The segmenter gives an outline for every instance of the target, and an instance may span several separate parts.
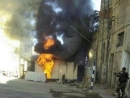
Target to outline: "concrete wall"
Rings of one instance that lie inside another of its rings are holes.
[[[68,79],[77,79],[77,65],[74,69],[74,62],[69,62],[68,64],[67,62],[67,66],[66,77]]]
[[[108,86],[110,86],[113,88],[117,87],[116,86],[115,83],[117,82],[117,78],[114,76],[113,72],[119,72],[124,65],[127,69],[127,71],[129,74],[130,75],[130,37],[130,12],[129,14],[130,6],[130,0],[112,0],[111,2],[110,9],[112,9],[112,15],[108,18],[106,18],[100,17],[100,21],[99,32],[96,33],[93,38],[92,49],[96,49],[95,48],[97,45],[96,52],[97,72],[97,80],[98,80]],[[118,39],[118,34],[122,32],[124,32],[124,35],[123,46],[121,46],[117,47],[117,43],[118,43],[120,39]],[[128,96],[130,96],[130,89],[129,91],[130,86],[130,82],[128,82],[126,91]],[[115,21],[111,21],[111,27],[108,31],[107,25],[108,21],[107,19],[113,20]],[[110,46],[108,47],[107,41],[109,41]],[[110,39],[107,38],[107,35],[111,36],[110,37]],[[110,0],[105,0],[107,4],[107,2]],[[101,6],[104,7],[104,5]],[[113,18],[111,17],[114,16]],[[109,55],[106,54],[108,53]],[[103,46],[104,44],[104,48]],[[103,11],[103,8],[102,9]],[[98,44],[95,44],[96,43]]]
[[[74,63],[72,62],[67,62],[60,60],[55,60],[55,63],[52,69],[52,79],[59,79],[64,73],[66,77],[66,79],[72,80],[75,79],[77,79],[77,65],[74,69]],[[42,68],[38,65],[37,64],[36,62],[35,65],[35,72],[43,72]]]
[[[130,55],[127,53],[129,52],[123,51],[122,56],[122,61],[121,65],[122,67],[126,67],[126,70],[129,74],[130,77]],[[126,91],[128,98],[130,97],[130,79],[127,84]]]
[[[35,62],[35,72],[38,72],[43,73],[43,71],[41,67]]]
[[[60,62],[59,61],[55,61],[55,64],[52,69],[52,78],[55,79],[59,79],[60,75],[59,72],[61,72],[60,69]]]

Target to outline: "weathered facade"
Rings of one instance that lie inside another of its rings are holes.
[[[120,71],[122,67],[126,67],[129,74],[130,76],[130,47],[129,49],[130,45],[130,11],[129,13],[130,7],[130,1],[128,0],[102,0],[101,6],[100,17],[100,24],[99,31],[94,35],[93,40],[92,46],[91,48],[95,51],[97,66],[97,80],[107,86],[114,88],[116,87],[115,83],[117,82],[117,78],[115,77],[113,73],[115,72],[119,72]],[[130,86],[130,82],[128,80],[126,92],[127,92],[128,97],[129,96],[130,89],[129,91]]]

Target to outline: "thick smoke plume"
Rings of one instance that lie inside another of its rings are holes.
[[[67,59],[71,57],[75,57],[75,54],[82,55],[86,55],[87,50],[85,49],[89,48],[84,45],[84,47],[82,43],[89,43],[87,42],[82,42],[87,40],[82,40],[85,39],[76,32],[77,29],[78,30],[80,26],[81,28],[79,29],[86,29],[83,31],[89,32],[87,28],[85,22],[84,24],[83,19],[87,16],[85,15],[90,15],[94,12],[93,11],[90,0],[42,0],[41,5],[40,4],[37,20],[37,27],[36,25],[38,43],[37,43],[35,47],[35,51],[39,53],[49,53],[53,54],[56,58]],[[51,36],[56,43],[56,44],[47,50],[43,47],[44,44],[47,36]],[[77,54],[79,50],[81,54]],[[74,27],[76,30],[73,29]]]
[[[32,20],[35,20],[35,14],[37,14],[37,12],[39,5],[41,1],[42,0],[0,0],[0,24],[1,28],[5,31],[6,35],[10,37],[10,38],[15,40],[19,40],[21,37],[26,38],[29,33],[30,33],[29,31],[33,30],[36,28],[32,25],[31,24]]]

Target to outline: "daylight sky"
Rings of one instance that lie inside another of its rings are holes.
[[[94,10],[98,10],[99,12],[100,8],[101,0],[92,0],[92,2],[94,6],[93,5]]]

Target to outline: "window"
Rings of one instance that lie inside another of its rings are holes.
[[[118,35],[118,40],[117,47],[123,46],[124,34],[124,32],[123,32],[119,34]]]

